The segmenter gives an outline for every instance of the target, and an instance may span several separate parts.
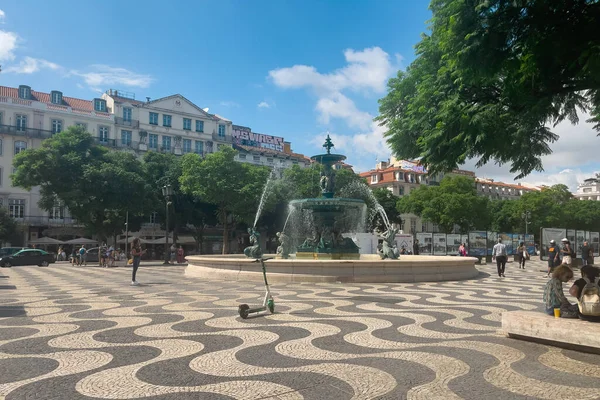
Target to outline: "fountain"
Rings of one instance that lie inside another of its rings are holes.
[[[391,226],[385,212],[365,185],[351,189],[361,191],[369,203],[373,203],[372,209],[380,214],[386,228],[383,238],[383,248],[379,254],[360,254],[360,249],[351,238],[345,237],[341,233],[359,232],[363,229],[366,218],[367,206],[363,200],[349,197],[334,197],[335,187],[335,173],[333,166],[346,158],[343,154],[331,154],[333,144],[328,134],[324,146],[327,152],[310,158],[323,166],[319,181],[322,197],[292,200],[289,205],[289,212],[283,228],[277,235],[280,244],[275,255],[263,255],[259,243],[259,234],[255,228],[267,196],[271,176],[266,183],[252,228],[248,229],[252,244],[244,250],[244,254],[189,256],[185,275],[210,280],[263,280],[263,272],[255,261],[260,258],[267,269],[270,281],[277,282],[419,282],[468,279],[476,277],[480,272],[475,268],[476,259],[471,257],[403,255],[399,260],[395,239],[398,230]],[[293,227],[296,235],[291,235],[285,229],[289,226]]]

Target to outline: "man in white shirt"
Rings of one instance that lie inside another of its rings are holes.
[[[493,247],[492,256],[495,260],[497,264],[497,269],[499,277],[505,277],[505,268],[507,260],[507,255],[506,246],[502,243],[502,239],[498,237],[498,243]]]

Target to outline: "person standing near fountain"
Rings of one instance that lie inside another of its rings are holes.
[[[418,255],[420,254],[419,243],[418,239],[416,239],[413,245],[413,255]]]

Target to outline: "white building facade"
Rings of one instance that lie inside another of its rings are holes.
[[[597,176],[591,178],[585,179],[583,183],[579,184],[577,191],[574,195],[575,198],[581,200],[585,200],[600,201],[600,174],[595,175]]]
[[[42,141],[70,126],[80,125],[93,135],[99,144],[118,150],[129,151],[141,156],[148,151],[166,152],[178,155],[196,153],[203,156],[217,151],[222,146],[232,146],[232,121],[206,111],[179,94],[152,100],[138,101],[132,93],[111,89],[99,97],[89,100],[67,97],[57,90],[47,93],[37,92],[25,84],[15,88],[0,86],[0,206],[5,207],[23,230],[23,243],[35,239],[50,232],[76,235],[77,222],[71,218],[67,210],[58,203],[51,212],[43,210],[37,205],[40,199],[39,188],[34,188],[30,191],[12,186],[10,178],[14,156],[23,150],[41,147]],[[290,143],[286,142],[282,148],[272,149],[268,147],[240,145],[236,147],[239,153],[236,159],[241,162],[284,168],[297,164],[303,167],[310,165],[310,160],[302,155],[291,152]],[[154,214],[144,226],[144,230],[155,232],[157,237],[161,233]]]

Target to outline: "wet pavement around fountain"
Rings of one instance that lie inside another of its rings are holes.
[[[141,398],[164,399],[474,399],[600,399],[600,356],[507,338],[499,333],[501,313],[506,310],[540,310],[544,283],[543,262],[531,261],[523,272],[513,263],[508,264],[505,278],[497,278],[494,265],[480,265],[480,277],[469,281],[407,284],[298,284],[272,285],[277,312],[243,320],[237,314],[238,304],[260,305],[264,289],[261,284],[238,282],[205,282],[183,276],[184,266],[141,266],[138,276],[142,286],[130,287],[130,268],[78,268],[56,263],[47,268],[17,267],[0,271],[0,399],[118,399]]]

